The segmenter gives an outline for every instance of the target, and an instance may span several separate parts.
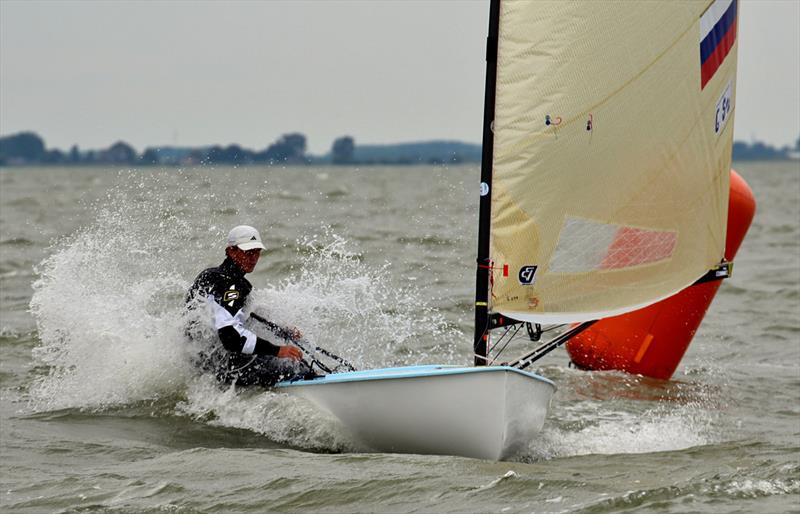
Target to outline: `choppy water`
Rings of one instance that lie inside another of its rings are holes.
[[[389,512],[800,512],[800,171],[797,164],[741,164],[739,171],[755,190],[759,212],[737,257],[734,277],[725,283],[672,382],[661,382],[609,372],[587,373],[568,368],[563,350],[546,358],[538,371],[560,384],[544,432],[513,462],[490,462],[454,457],[367,453],[333,421],[297,400],[265,391],[222,390],[192,371],[182,337],[181,309],[184,292],[198,271],[221,261],[220,241],[232,224],[247,223],[262,227],[269,248],[251,279],[256,288],[253,300],[278,321],[297,323],[308,337],[365,367],[418,363],[468,363],[470,359],[478,171],[475,167],[125,170],[66,168],[0,170],[0,436],[1,440],[0,509],[15,512],[258,512],[269,511]]]

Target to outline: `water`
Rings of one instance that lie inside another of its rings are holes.
[[[610,372],[585,373],[570,368],[563,349],[544,359],[538,371],[560,384],[544,432],[513,462],[491,462],[455,457],[369,453],[334,421],[300,401],[269,392],[223,389],[193,372],[182,333],[182,296],[198,271],[222,261],[220,243],[231,226],[244,222],[261,228],[269,248],[251,277],[254,303],[274,320],[298,325],[309,338],[363,367],[439,362],[464,364],[470,361],[478,171],[475,167],[120,170],[93,168],[4,169],[0,171],[0,430],[1,444],[0,509],[15,512],[261,512],[266,511],[403,512],[800,512],[800,170],[796,163],[741,164],[739,171],[754,189],[759,210],[736,260],[735,274],[723,286],[673,380],[664,382]]]

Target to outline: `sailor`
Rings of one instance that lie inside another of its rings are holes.
[[[302,336],[296,328],[279,328],[272,341],[259,337],[245,326],[246,317],[244,308],[253,286],[244,276],[253,271],[264,248],[259,232],[251,226],[241,225],[233,228],[228,235],[225,260],[220,266],[204,270],[197,276],[187,296],[187,305],[193,310],[204,304],[210,307],[217,336],[200,354],[199,364],[202,369],[213,372],[219,381],[245,386],[256,385],[268,387],[283,379],[301,378],[311,374],[309,366],[303,362],[301,350],[293,345],[282,344],[279,338],[297,340]],[[196,316],[186,332],[190,338],[197,341],[201,332]]]

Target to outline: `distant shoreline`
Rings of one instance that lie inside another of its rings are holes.
[[[476,167],[480,165],[480,161],[461,161],[463,162],[439,163],[418,162],[414,163],[356,163],[342,164],[320,163],[285,164],[280,163],[272,164],[251,163],[239,164],[218,163],[174,164],[143,165],[136,163],[129,164],[119,163],[104,163],[100,162],[88,163],[33,163],[0,165],[0,169],[35,169],[40,168],[85,169],[114,167],[116,169],[173,169],[177,170],[206,168],[210,169],[217,168],[268,169],[305,169],[328,169],[333,170],[340,169],[377,168],[403,168],[426,167],[471,166]],[[774,161],[778,162],[792,162],[790,161]]]
[[[34,132],[22,132],[0,138],[0,166],[12,167],[31,166],[81,166],[106,165],[180,167],[211,165],[240,166],[393,166],[475,164],[481,162],[481,145],[451,140],[438,140],[376,145],[357,145],[353,137],[343,136],[334,140],[329,153],[319,156],[307,153],[306,135],[298,133],[285,134],[262,150],[252,150],[233,144],[224,147],[219,145],[195,147],[161,146],[147,148],[140,154],[128,143],[120,141],[103,150],[81,150],[74,144],[68,152],[57,149],[47,149],[44,139]],[[759,142],[733,142],[733,161],[800,161],[800,137],[794,146],[778,148]]]
[[[306,135],[298,133],[285,134],[262,150],[252,150],[233,144],[224,147],[218,145],[195,147],[161,146],[147,148],[140,154],[130,144],[120,141],[102,150],[82,150],[75,145],[67,152],[56,149],[47,149],[44,139],[34,132],[24,132],[0,138],[0,166],[57,165],[61,166],[78,165],[96,165],[165,166],[171,167],[205,165],[251,165],[274,166],[297,165],[398,165],[478,163],[481,159],[481,145],[449,140],[439,140],[377,145],[357,145],[351,136],[343,136],[334,140],[330,153],[320,156],[307,153]]]

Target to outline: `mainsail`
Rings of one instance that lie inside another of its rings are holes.
[[[565,323],[597,319],[634,310],[679,292],[720,263],[724,252],[732,142],[736,68],[737,0],[661,1],[638,2],[505,0],[492,2],[487,74],[487,101],[481,193],[481,234],[476,305],[476,353],[488,326],[487,313],[501,313],[522,322]]]

